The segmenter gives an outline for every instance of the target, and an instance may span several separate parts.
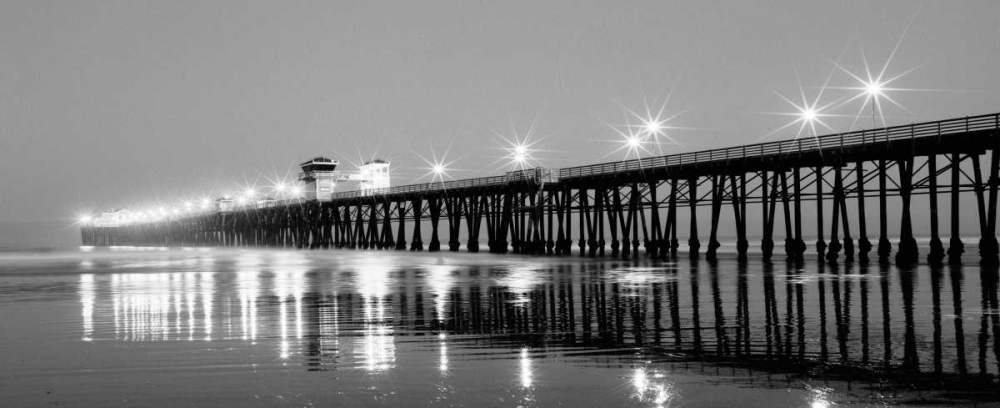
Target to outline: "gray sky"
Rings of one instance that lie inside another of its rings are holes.
[[[416,154],[430,156],[432,142],[439,153],[452,141],[453,176],[462,178],[503,172],[499,133],[509,135],[512,121],[522,133],[535,121],[541,166],[558,167],[621,159],[623,154],[607,155],[619,137],[604,123],[623,124],[621,105],[642,110],[644,100],[662,99],[675,87],[665,112],[682,113],[672,125],[695,128],[671,133],[682,145],[663,147],[669,153],[753,142],[787,122],[789,117],[761,114],[794,110],[775,91],[800,100],[796,71],[812,97],[838,59],[848,70],[863,71],[862,47],[871,66],[881,68],[910,20],[914,19],[886,73],[891,76],[919,66],[892,86],[954,90],[891,93],[910,112],[887,105],[886,121],[897,124],[1000,111],[1000,30],[998,1],[872,1],[586,2],[349,2],[49,1],[0,1],[0,224],[23,221],[72,222],[80,212],[131,204],[178,203],[186,197],[237,191],[237,185],[288,170],[312,155],[323,154],[345,161],[374,154],[393,161],[393,184],[408,184],[426,172]],[[856,86],[849,76],[839,71],[832,77],[831,86]],[[850,118],[830,118],[828,123],[839,132],[850,127]],[[850,94],[831,90],[821,103]],[[853,114],[859,105],[851,104],[836,113]],[[794,137],[794,128],[770,139]]]

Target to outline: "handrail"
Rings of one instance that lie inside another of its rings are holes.
[[[981,115],[874,129],[861,130],[815,137],[761,143],[652,157],[563,168],[547,173],[548,169],[537,168],[512,171],[504,175],[408,185],[381,189],[348,191],[333,194],[332,199],[342,199],[373,196],[405,194],[491,186],[520,181],[541,182],[586,177],[647,169],[742,159],[811,152],[834,148],[842,148],[907,139],[913,139],[993,129],[1000,129],[1000,113]]]
[[[332,200],[385,195],[395,195],[437,191],[441,191],[501,185],[516,182],[532,182],[551,181],[551,172],[541,168],[534,168],[511,171],[501,176],[491,176],[475,178],[415,184],[385,188],[348,191],[332,194]]]
[[[975,116],[867,130],[861,130],[806,139],[799,139],[759,143],[747,145],[629,160],[618,162],[587,165],[559,169],[559,179],[594,176],[616,172],[620,169],[633,170],[665,167],[696,163],[702,163],[750,158],[757,158],[780,154],[803,153],[832,148],[842,148],[868,144],[876,142],[889,142],[904,139],[911,139],[1000,128],[1000,113]],[[612,170],[607,169],[612,164]]]

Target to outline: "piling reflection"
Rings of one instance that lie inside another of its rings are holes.
[[[745,371],[754,375],[782,375],[789,381],[823,379],[880,388],[903,387],[984,393],[996,385],[1000,366],[1000,311],[997,269],[964,267],[901,269],[885,266],[712,263],[666,263],[637,267],[608,263],[572,263],[493,266],[466,266],[441,263],[403,268],[374,255],[355,263],[331,268],[301,255],[239,256],[228,272],[225,265],[209,265],[215,269],[164,273],[82,274],[79,283],[83,340],[152,341],[203,340],[274,344],[278,360],[306,365],[309,370],[359,369],[373,375],[397,370],[397,342],[413,338],[430,348],[441,379],[469,361],[452,357],[456,350],[487,348],[507,350],[519,395],[527,397],[540,385],[535,360],[552,353],[584,352],[589,356],[622,356],[620,365],[632,366],[632,398],[646,405],[667,406],[680,397],[668,374],[671,363]],[[813,389],[812,406],[827,406],[826,391]]]

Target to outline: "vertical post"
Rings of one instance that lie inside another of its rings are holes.
[[[914,159],[911,157],[897,163],[899,170],[901,196],[902,200],[902,209],[901,230],[899,246],[896,257],[897,264],[901,264],[908,265],[916,263],[918,258],[918,249],[913,233],[910,207],[912,190],[912,182]]]
[[[510,241],[512,253],[519,254],[521,250],[521,237],[519,225],[521,220],[520,211],[523,204],[520,199],[520,194],[515,191],[508,196],[510,203],[510,218],[509,224],[511,240]]]
[[[690,215],[690,230],[688,242],[689,246],[689,254],[691,258],[696,258],[699,256],[700,242],[698,238],[696,204],[697,206],[697,177],[691,177],[688,181],[688,188]]]
[[[622,216],[621,190],[623,186],[614,186],[611,191],[612,199],[611,207],[609,210],[609,224],[611,236],[611,256],[616,257],[620,254],[619,250],[620,244],[618,237],[618,224],[621,220]],[[605,200],[606,196],[600,199]],[[626,242],[627,240],[627,236],[625,236]]]
[[[396,243],[395,250],[406,250],[407,247],[405,237],[406,239],[406,218],[405,220],[406,212],[406,201],[397,201],[398,219],[398,227]]]
[[[773,253],[774,244],[773,237],[774,213],[774,198],[777,187],[776,184],[773,185],[769,195],[768,182],[769,182],[767,170],[762,170],[759,175],[761,182],[761,202],[763,226],[763,231],[761,243],[761,248],[762,258],[765,262],[770,261]],[[773,174],[775,184],[777,180],[777,174]]]
[[[659,216],[659,204],[657,196],[657,181],[647,182],[650,196],[650,205],[651,211],[650,215],[651,229],[651,238],[645,244],[647,255],[652,258],[657,258],[663,241],[664,232],[661,228]]]
[[[412,200],[412,207],[411,209],[413,217],[414,226],[412,236],[410,250],[413,251],[422,251],[424,250],[421,234],[421,218],[423,210],[423,201],[420,197]]]
[[[823,192],[824,178],[822,166],[817,166],[815,170],[816,195],[817,217],[817,236],[816,249],[819,261],[823,259],[826,251],[826,243],[824,239],[823,202],[825,197]]]
[[[464,201],[464,197],[447,196],[444,198],[445,202],[445,208],[448,214],[448,233],[449,231],[448,241],[449,251],[454,252],[458,251],[460,247],[460,243],[459,239],[461,219],[461,209],[462,205],[461,201]]]
[[[477,197],[475,196],[470,197],[469,201],[471,208],[467,210],[467,223],[470,227],[467,246],[469,252],[475,253],[479,252],[479,238],[481,234],[481,229],[483,217],[483,213],[487,210],[488,200],[486,195],[481,195]]]
[[[502,210],[502,195],[498,193],[492,193],[490,196],[491,198],[489,210],[486,218],[488,221],[487,227],[488,231],[488,245],[490,253],[499,253],[500,230],[502,227],[500,214]]]
[[[430,197],[428,201],[431,223],[431,238],[428,249],[429,252],[435,252],[440,251],[440,242],[438,234],[438,226],[440,218],[441,208],[441,204],[438,197]]]
[[[995,247],[991,248],[992,244],[996,239],[994,230],[991,226],[991,216],[995,218],[995,204],[996,200],[995,189],[993,180],[989,180],[991,195],[989,199],[991,208],[987,212],[985,195],[986,185],[983,183],[979,155],[973,154],[971,157],[973,163],[974,183],[975,196],[979,215],[980,235],[979,248],[981,263],[989,265],[996,264],[996,252]],[[998,170],[994,167],[990,172],[990,179],[995,178]],[[996,165],[996,158],[992,158],[991,164]]]
[[[639,199],[642,194],[639,189],[639,183],[632,182],[632,187],[629,191],[628,210],[629,214],[625,224],[625,233],[623,238],[626,249],[628,246],[628,232],[632,230],[632,258],[639,257],[639,216],[642,216],[643,242],[648,244],[649,240],[646,236],[646,218],[641,207],[639,207]],[[657,182],[653,181],[654,185]]]
[[[382,229],[383,241],[383,249],[393,249],[395,245],[393,236],[391,202],[383,198],[382,203],[382,209],[383,225]]]
[[[638,258],[640,242],[638,238],[639,216],[642,216],[643,238],[643,242],[648,244],[649,240],[647,233],[645,218],[643,211],[639,204],[641,194],[637,183],[633,182],[630,193],[629,208],[631,222],[632,242],[632,254],[633,258]],[[626,229],[625,241],[627,246],[628,237]]]
[[[879,210],[880,216],[879,231],[880,237],[877,251],[880,263],[887,263],[891,252],[891,245],[887,236],[887,220],[888,216],[887,211],[887,191],[886,180],[887,174],[886,163],[884,159],[880,159],[878,165],[879,193]]]
[[[795,227],[795,243],[793,260],[802,260],[806,248],[802,234],[802,203],[801,199],[802,194],[801,177],[799,168],[793,168],[794,195],[795,209],[794,215]]]
[[[554,249],[555,248],[554,233],[553,226],[554,228],[554,216],[555,210],[553,206],[553,196],[558,193],[554,189],[545,193],[545,209],[547,220],[547,233],[546,252],[548,255],[552,255],[556,253]]]
[[[667,223],[669,227],[665,230],[663,239],[666,243],[669,234],[669,246],[663,246],[661,249],[661,257],[667,257],[667,248],[669,247],[669,252],[671,257],[676,257],[677,251],[679,247],[679,243],[677,237],[677,195],[679,180],[675,177],[671,179],[671,193],[669,201],[668,218]]]
[[[850,262],[854,261],[854,242],[852,239],[849,220],[848,216],[846,192],[842,184],[841,189],[841,193],[839,197],[840,203],[840,209],[843,232],[843,247],[845,254],[845,259]]]
[[[932,154],[928,156],[929,188],[930,224],[931,234],[930,251],[927,257],[927,262],[933,265],[939,265],[943,261],[945,253],[944,248],[939,233],[938,195],[937,186],[937,175],[936,154]]]
[[[601,257],[605,256],[605,239],[604,228],[606,216],[605,211],[605,204],[607,196],[607,190],[603,188],[599,190],[595,191],[595,199],[596,207],[595,216],[597,221],[595,227],[597,230],[598,241],[597,239],[597,255]]]
[[[869,262],[868,254],[872,248],[872,244],[867,237],[867,232],[865,206],[865,179],[863,166],[863,162],[856,162],[857,192],[857,199],[859,226],[858,254],[859,262],[864,263]]]
[[[950,211],[950,239],[948,251],[948,262],[952,265],[960,265],[962,253],[964,252],[964,244],[961,239],[960,235],[959,216],[961,204],[959,200],[960,186],[960,155],[954,152],[951,157],[951,183],[950,194],[951,198]]]
[[[829,248],[826,255],[826,259],[831,262],[837,261],[841,248],[841,244],[839,238],[839,221],[841,202],[841,197],[843,193],[842,172],[839,164],[834,164],[834,178],[833,205],[831,232],[831,240]]]
[[[587,241],[586,236],[589,229],[590,221],[590,210],[587,189],[583,188],[578,189],[578,212],[579,234],[579,239],[578,244],[580,252],[580,256],[586,256],[586,247]],[[586,226],[589,227],[585,229],[585,218],[586,220]]]
[[[555,248],[555,255],[565,255],[569,253],[564,250],[565,246],[566,237],[564,223],[565,214],[564,203],[567,196],[564,189],[562,192],[557,190],[552,192],[554,196],[557,228]]]
[[[783,220],[785,232],[784,248],[787,259],[794,259],[795,255],[795,248],[797,248],[797,244],[794,238],[792,226],[791,208],[788,191],[789,191],[788,187],[786,171],[784,169],[780,171],[781,193],[783,212]]]
[[[381,249],[381,241],[378,234],[378,213],[377,202],[373,199],[369,205],[369,208],[368,247]]]
[[[741,172],[739,180],[739,196],[737,201],[735,201],[738,205],[734,209],[734,213],[738,212],[737,219],[737,235],[738,233],[737,248],[738,256],[741,260],[745,260],[747,256],[749,245],[747,237],[746,212],[746,172]],[[737,195],[737,188],[733,185],[733,194]],[[735,178],[730,176],[731,183],[735,183]]]
[[[563,249],[565,255],[571,255],[572,241],[572,208],[573,200],[572,191],[568,186],[562,191],[561,203],[564,210],[565,237],[563,242],[564,250]]]
[[[990,152],[991,161],[990,174],[988,182],[989,186],[988,218],[986,230],[980,243],[980,248],[981,260],[983,264],[994,266],[1000,264],[1000,244],[997,239],[996,235],[998,212],[998,185],[1000,185],[1000,153],[1000,134],[994,134],[994,145]],[[996,316],[994,316],[994,322],[996,322]],[[994,325],[995,332],[997,331]]]
[[[514,214],[514,193],[507,192],[502,194],[503,200],[501,212],[501,218],[499,231],[500,233],[498,241],[497,240],[498,253],[506,253],[509,251],[507,238],[509,233],[512,240],[516,239],[511,230],[513,228]]]
[[[720,186],[718,174],[712,176],[712,201],[710,225],[710,234],[708,248],[706,254],[707,259],[715,259],[718,249],[721,245],[717,239],[717,232],[722,200],[724,193],[725,180],[723,175],[723,180]]]

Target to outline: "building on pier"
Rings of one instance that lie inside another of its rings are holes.
[[[233,210],[233,198],[226,196],[219,198],[215,200],[215,207],[216,211],[221,212],[229,212]]]
[[[94,218],[92,222],[95,227],[118,227],[124,225],[133,219],[133,215],[131,211],[124,209],[113,208],[103,212],[98,216]]]
[[[362,195],[371,195],[384,190],[390,188],[390,182],[389,169],[390,163],[387,161],[376,159],[365,163],[359,167],[359,189]]]
[[[272,197],[268,196],[264,196],[256,200],[255,204],[257,209],[264,208],[269,208],[277,206],[278,200]]]
[[[304,162],[300,165],[302,170],[299,179],[303,186],[303,194],[305,199],[309,200],[328,201],[332,200],[332,197],[337,180],[340,174],[336,169],[340,162],[322,156],[318,156],[308,161]]]
[[[356,173],[344,173],[336,169],[340,162],[320,156],[309,161],[303,162],[300,166],[303,170],[298,180],[302,183],[304,199],[327,202],[332,200],[338,182],[357,182],[361,195],[372,195],[390,188],[390,162],[379,159],[374,159],[361,165]]]

